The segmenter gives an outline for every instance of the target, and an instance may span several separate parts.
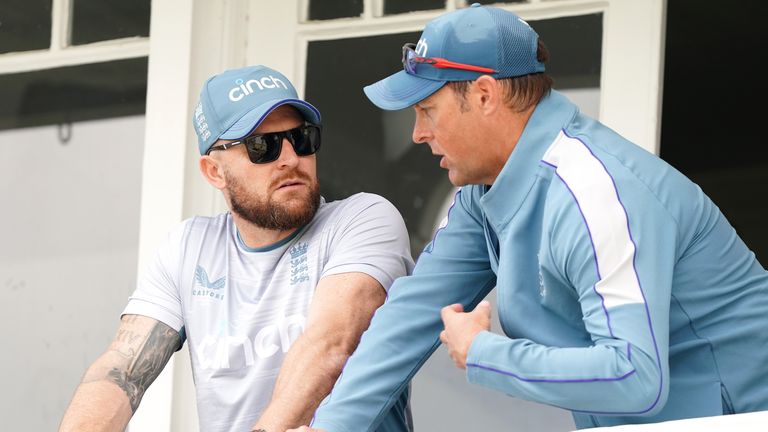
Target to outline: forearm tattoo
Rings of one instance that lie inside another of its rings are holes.
[[[136,346],[136,342],[140,342],[141,334],[134,333],[128,329],[118,332],[117,339],[127,343],[115,350],[128,361],[125,368],[114,367],[107,373],[107,379],[119,386],[127,395],[133,412],[135,412],[147,388],[158,376],[174,352],[178,349],[181,342],[178,332],[164,324],[158,322],[152,329],[143,344]]]

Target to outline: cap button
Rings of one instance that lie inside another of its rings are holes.
[[[474,3],[469,7],[480,7],[483,6],[479,3]]]

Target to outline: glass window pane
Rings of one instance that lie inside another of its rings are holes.
[[[378,79],[402,69],[400,48],[404,43],[417,41],[421,32],[398,34],[313,42],[309,43],[306,79],[306,96],[323,114],[325,143],[318,157],[318,167],[323,195],[330,200],[342,198],[361,191],[377,193],[392,201],[402,213],[410,233],[413,252],[416,256],[431,238],[433,228],[446,199],[453,189],[444,171],[427,146],[413,145],[410,138],[414,119],[413,109],[382,111],[365,98],[362,88]],[[549,70],[559,88],[586,86],[599,98],[599,85],[602,20],[600,14],[532,22],[549,47],[553,59]],[[344,80],[328,80],[337,75],[339,65],[344,65]],[[359,53],[374,53],[361,61]],[[579,31],[573,34],[570,28],[575,28]],[[555,61],[555,56],[567,57]]]
[[[147,57],[141,58],[83,65],[16,74],[0,75],[0,100],[4,101],[0,106],[0,130],[105,118],[145,113],[147,78]]]
[[[0,53],[45,49],[50,48],[51,36],[51,10],[52,0],[1,0],[0,5]]]
[[[138,36],[149,36],[150,0],[73,0],[72,15],[72,27],[71,40],[72,46],[106,40]]]
[[[529,23],[537,32],[550,53],[550,58],[547,64],[547,71],[555,80],[555,87],[559,89],[570,88],[599,88],[602,46],[602,13],[536,21]]]
[[[407,12],[437,9],[444,9],[446,4],[445,0],[384,0],[384,14],[387,15],[403,13]]]
[[[412,251],[417,254],[430,238],[432,220],[424,211],[426,207],[439,207],[451,186],[428,147],[413,145],[409,138],[413,120],[413,110],[385,112],[370,103],[361,89],[379,78],[401,69],[401,45],[418,39],[420,32],[315,42],[309,44],[306,78],[306,99],[316,105],[323,115],[324,146],[318,156],[318,169],[323,197],[329,200],[339,199],[361,191],[376,193],[388,198],[401,212],[411,234]],[[344,80],[335,80],[339,65],[344,65]],[[360,53],[378,53],[365,56],[365,61],[360,61]]]
[[[760,22],[768,13],[768,2],[753,2],[743,7],[730,9],[727,14],[715,3],[680,0],[667,3],[667,14],[663,103],[660,145],[660,156],[698,184],[715,203],[764,266],[768,263],[768,205],[766,189],[768,185],[768,148],[764,139],[765,109],[744,109],[768,95],[768,86],[761,76],[765,55],[764,43],[768,38],[768,28]]]
[[[309,20],[324,20],[349,17],[360,17],[363,13],[363,0],[335,0],[331,1],[323,0],[311,0],[309,6],[309,12],[308,14]]]

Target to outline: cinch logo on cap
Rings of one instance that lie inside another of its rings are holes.
[[[230,101],[237,102],[241,100],[246,96],[252,94],[254,91],[254,85],[261,91],[265,89],[273,89],[281,86],[288,91],[288,88],[283,81],[270,75],[271,76],[266,76],[259,79],[251,79],[245,82],[241,79],[236,80],[237,87],[231,88],[228,94]]]

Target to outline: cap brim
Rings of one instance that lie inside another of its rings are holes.
[[[245,114],[220,136],[221,139],[239,139],[247,136],[262,123],[265,118],[273,111],[277,108],[284,105],[290,105],[297,108],[306,121],[313,124],[321,124],[321,117],[319,111],[313,106],[305,101],[297,99],[274,99],[266,102],[253,109]]]
[[[364,87],[364,91],[367,97],[378,107],[385,110],[397,110],[406,108],[419,102],[443,87],[446,81],[439,81],[423,78],[400,71],[371,85]]]

